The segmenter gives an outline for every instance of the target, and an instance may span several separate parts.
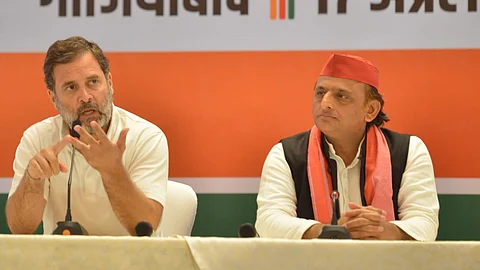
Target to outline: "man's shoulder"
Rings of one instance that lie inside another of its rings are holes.
[[[282,145],[284,152],[285,158],[290,165],[292,162],[302,164],[306,158],[310,134],[310,130],[301,132],[285,138],[279,141]]]
[[[41,134],[42,136],[49,135],[53,135],[53,134],[61,132],[63,121],[60,115],[56,115],[56,116],[49,117],[42,120],[31,125],[24,131],[24,135],[39,135]]]
[[[388,129],[384,127],[381,127],[380,129],[384,134],[384,135],[392,136],[396,136],[409,137],[413,135],[407,133],[403,133],[391,130],[392,129]]]
[[[410,134],[397,132],[383,127],[380,129],[385,137],[386,140],[390,147],[397,146],[408,146],[410,143],[411,137],[415,137]]]
[[[306,139],[307,143],[310,135],[310,132],[312,131],[308,130],[284,138],[280,140],[280,142],[285,143],[304,142]]]

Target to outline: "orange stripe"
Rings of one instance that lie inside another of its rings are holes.
[[[282,20],[284,20],[286,15],[286,0],[279,0],[280,2],[279,18]]]
[[[116,104],[153,122],[163,129],[169,139],[170,155],[170,176],[175,177],[252,177],[260,175],[264,160],[270,148],[282,138],[310,128],[313,124],[311,113],[312,90],[318,74],[331,52],[321,51],[303,51],[299,52],[224,52],[180,53],[109,53],[115,88],[114,98]],[[420,136],[427,144],[433,159],[437,177],[480,177],[480,144],[477,137],[480,132],[480,121],[477,117],[478,101],[480,97],[476,82],[480,57],[480,50],[413,50],[409,51],[354,51],[346,52],[366,57],[380,68],[380,90],[385,92],[386,110],[392,120],[387,127],[400,132],[406,132]],[[1,136],[0,177],[12,176],[12,164],[16,147],[26,127],[56,112],[48,99],[42,75],[43,54],[0,54],[0,78],[3,96],[0,100],[2,132]]]
[[[270,0],[270,19],[275,20],[277,17],[277,0]]]

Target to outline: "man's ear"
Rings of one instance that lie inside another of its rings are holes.
[[[365,121],[369,123],[373,121],[377,116],[379,113],[381,109],[381,105],[379,101],[377,100],[372,100],[368,102],[365,108]]]
[[[111,72],[109,72],[107,78],[108,83],[109,83],[112,90],[112,95],[114,91],[113,82],[113,78]]]
[[[55,94],[53,90],[47,89],[47,93],[49,96],[50,101],[51,101],[55,108],[56,108],[55,103],[56,98]]]

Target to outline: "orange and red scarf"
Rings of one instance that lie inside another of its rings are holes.
[[[381,130],[375,126],[371,126],[368,130],[366,136],[365,184],[364,192],[367,205],[384,210],[387,213],[386,220],[391,221],[395,219],[392,197],[392,177],[390,153],[386,140]],[[307,166],[307,170],[312,202],[315,220],[324,223],[330,223],[332,215],[332,204],[331,200],[332,188],[332,182],[330,174],[328,172],[328,163],[323,154],[321,148],[321,131],[315,126],[313,126],[310,133],[308,151]]]

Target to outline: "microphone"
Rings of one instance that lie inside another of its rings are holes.
[[[65,221],[72,221],[71,212],[71,204],[70,206],[71,200],[71,190],[72,176],[74,163],[74,159],[76,150],[75,146],[73,146],[71,161],[70,169],[69,174],[67,192],[67,210],[66,214]],[[76,138],[79,139],[80,135],[73,129],[78,125],[82,126],[81,125],[81,121],[77,119],[72,123],[71,136]]]
[[[339,197],[339,195],[338,191],[333,191],[331,196],[332,198],[332,208],[333,212],[332,214],[331,225],[327,225],[323,227],[322,233],[317,237],[320,239],[351,239],[351,235],[350,234],[344,226],[336,225],[338,224],[337,209],[337,201]]]
[[[247,238],[260,237],[255,228],[251,223],[247,223],[240,225],[240,226],[238,230],[238,236],[241,238]]]
[[[151,224],[149,222],[145,221],[140,221],[135,227],[135,232],[136,236],[145,236],[149,237],[151,236],[153,232],[153,228]]]
[[[65,235],[88,235],[88,234],[84,227],[77,222],[73,222],[71,214],[71,204],[70,206],[71,198],[71,189],[72,177],[74,162],[74,160],[76,149],[74,145],[73,147],[69,175],[67,189],[67,209],[65,218],[65,222],[57,222],[57,227],[52,234]],[[74,130],[75,126],[80,125],[81,127],[81,121],[77,119],[72,124],[71,133],[70,135],[78,139],[80,138],[80,135]]]
[[[339,197],[339,195],[338,191],[333,191],[331,196],[332,200],[332,214],[331,225],[338,225],[337,208],[337,201]]]

